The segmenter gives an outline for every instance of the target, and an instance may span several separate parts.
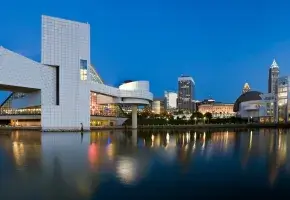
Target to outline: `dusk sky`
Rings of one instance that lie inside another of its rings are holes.
[[[0,22],[1,26],[0,37],[0,45],[35,60],[40,60],[40,50],[41,18],[42,14],[89,23],[91,27],[91,59],[93,64],[106,84],[116,86],[124,80],[149,80],[154,96],[163,96],[164,90],[177,90],[177,77],[182,74],[192,76],[196,83],[196,99],[203,99],[211,96],[218,101],[233,102],[240,94],[244,83],[248,82],[252,89],[267,92],[267,86],[268,70],[275,57],[279,66],[281,75],[290,75],[290,14],[289,10],[290,2],[277,0],[273,1],[251,0],[124,0],[54,0],[24,1],[1,1]],[[0,95],[0,100],[7,96],[7,92]]]

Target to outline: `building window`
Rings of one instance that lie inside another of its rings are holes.
[[[80,79],[83,80],[87,80],[87,69],[88,67],[87,60],[85,60],[81,59],[80,62]]]

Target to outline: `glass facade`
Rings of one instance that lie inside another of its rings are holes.
[[[124,117],[125,115],[119,105],[113,104],[113,98],[111,97],[91,92],[90,107],[90,111],[92,116],[113,117]],[[25,96],[25,93],[11,93],[7,99],[1,104],[0,109],[0,115],[40,115],[41,113],[41,108],[40,106],[31,108],[13,109],[11,103],[13,99],[16,99],[21,98]]]
[[[90,66],[90,75],[91,79],[89,79],[93,82],[94,82],[98,83],[103,84],[103,81],[96,71],[93,66]]]
[[[13,92],[12,92],[5,101],[1,104],[0,109],[0,115],[37,115],[41,114],[41,110],[39,105],[39,107],[29,108],[19,109],[15,109],[11,108],[12,106],[12,101],[16,99],[20,99],[25,97],[26,95],[25,93]]]
[[[85,60],[81,59],[80,62],[80,79],[83,80],[87,80],[87,73],[88,65],[87,60]]]
[[[90,100],[91,100],[90,106],[90,110],[91,116],[96,116],[119,117],[123,117],[124,115],[124,113],[121,109],[119,105],[113,104],[113,97],[111,97],[91,92],[91,96]]]
[[[282,77],[278,79],[278,112],[279,122],[287,122],[289,121],[290,105],[289,96],[290,98],[289,92],[290,94],[290,76],[285,76],[287,77]]]
[[[25,108],[21,109],[5,108],[1,108],[0,111],[0,115],[40,115],[41,113],[41,109],[40,107],[36,107],[34,108]]]

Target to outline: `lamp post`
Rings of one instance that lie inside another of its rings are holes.
[[[205,123],[206,117],[202,118],[204,119],[204,125]]]
[[[195,124],[196,126],[197,117],[194,117]]]

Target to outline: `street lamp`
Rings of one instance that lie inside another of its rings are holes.
[[[205,123],[206,117],[202,118],[204,119],[204,125]]]
[[[196,126],[197,117],[194,117],[195,123]]]

